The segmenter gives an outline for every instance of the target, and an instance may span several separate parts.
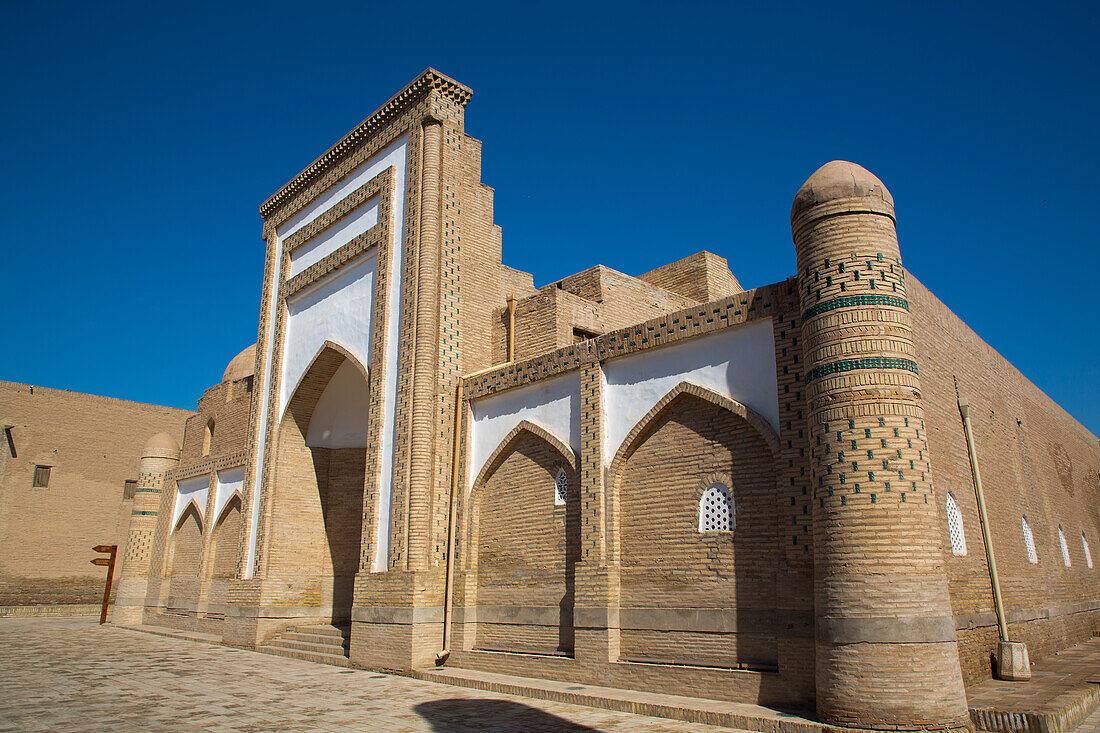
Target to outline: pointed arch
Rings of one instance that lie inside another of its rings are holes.
[[[189,515],[193,515],[199,529],[200,535],[204,533],[204,525],[202,515],[202,509],[192,497],[187,503],[180,513],[172,528],[172,533],[177,532],[183,525]]]
[[[311,411],[321,393],[304,395],[301,388],[307,381],[318,381],[322,384],[326,384],[345,359],[350,361],[358,370],[368,385],[370,384],[370,368],[363,364],[350,349],[332,340],[325,340],[314,355],[291,390],[285,392],[288,396],[287,402],[283,407],[280,419],[284,419],[287,413],[295,409],[300,412],[304,409]]]
[[[234,490],[225,501],[223,506],[217,516],[211,524],[212,529],[216,531],[226,518],[236,500],[238,511],[243,505],[243,497],[240,490]]]
[[[524,433],[529,433],[542,440],[546,441],[564,457],[574,472],[578,470],[578,460],[572,448],[548,431],[541,427],[527,420],[521,420],[505,437],[489,456],[481,470],[471,486],[471,493],[476,492],[497,469],[502,461],[508,456],[515,443],[521,438]]]
[[[609,467],[609,476],[614,478],[620,474],[624,465],[637,448],[643,443],[653,425],[663,417],[677,399],[685,395],[693,396],[713,404],[744,419],[759,433],[768,446],[774,457],[780,450],[779,437],[763,416],[738,401],[691,382],[683,381],[671,390],[654,405],[650,410],[630,431],[618,447]]]

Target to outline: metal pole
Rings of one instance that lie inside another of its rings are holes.
[[[991,582],[996,613],[998,622],[1000,638],[1005,642],[1009,641],[1008,630],[1004,612],[992,542],[989,529],[984,497],[969,415],[968,401],[960,397],[958,401],[958,405],[963,424],[969,458],[976,495],[980,524]]]
[[[101,611],[100,623],[101,625],[106,623],[111,592],[118,544],[114,545],[98,545],[93,548],[95,552],[105,553],[109,553],[109,558],[104,558],[98,557],[91,560],[92,565],[102,566],[106,565],[108,569]]]

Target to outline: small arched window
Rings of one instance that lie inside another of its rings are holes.
[[[959,507],[953,495],[949,493],[946,499],[946,507],[948,528],[952,549],[953,555],[960,556],[965,556],[967,552],[966,544],[961,514]]]
[[[215,425],[213,418],[208,420],[208,421],[204,429],[203,443],[202,450],[202,455],[205,456],[210,453]]]
[[[1083,531],[1081,536],[1083,549],[1086,560],[1087,568],[1093,568],[1093,563],[1087,538]]]
[[[560,468],[555,479],[555,486],[554,503],[559,506],[567,504],[568,495],[568,478],[564,468]]]
[[[1064,565],[1066,567],[1071,567],[1071,561],[1065,536],[1062,527],[1058,526],[1058,537]]]
[[[729,488],[719,482],[707,488],[703,493],[699,501],[698,518],[698,532],[721,532],[732,531],[735,527],[735,510],[733,498]]]
[[[1028,561],[1033,564],[1037,563],[1038,561],[1033,535],[1028,521],[1025,515],[1022,519],[1022,530]]]

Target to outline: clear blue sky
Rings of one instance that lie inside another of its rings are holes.
[[[485,141],[483,181],[496,189],[496,221],[503,226],[506,263],[533,273],[540,285],[599,262],[634,275],[704,248],[723,255],[746,287],[770,283],[795,273],[788,212],[795,190],[820,165],[834,157],[856,161],[882,177],[897,201],[903,257],[908,268],[993,346],[1095,433],[1100,433],[1100,348],[1097,325],[1100,75],[1097,4],[911,4],[893,11],[869,4],[519,3],[318,3],[118,4],[5,2],[0,57],[5,104],[0,126],[2,232],[0,378],[190,408],[235,353],[255,339],[263,258],[257,205],[429,64],[474,88],[466,132]]]

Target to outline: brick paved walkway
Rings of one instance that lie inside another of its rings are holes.
[[[551,731],[651,731],[655,733],[727,733],[731,730],[455,687],[365,671],[343,669],[217,646],[166,638],[96,624],[97,619],[0,619],[0,731],[404,731],[434,731],[492,733]]]

